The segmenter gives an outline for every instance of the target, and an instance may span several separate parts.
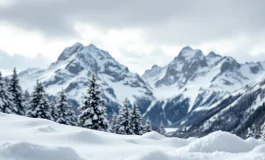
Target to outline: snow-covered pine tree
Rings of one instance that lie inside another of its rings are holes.
[[[57,111],[57,116],[55,121],[58,123],[63,124],[70,125],[68,120],[67,119],[69,107],[66,94],[65,94],[64,90],[62,90],[59,95],[57,99],[57,105],[56,103],[55,107]]]
[[[29,106],[30,100],[30,95],[27,89],[24,93],[24,107],[25,107],[24,109],[25,115]]]
[[[161,121],[158,132],[162,135],[166,135],[166,131],[164,127],[163,122]]]
[[[54,122],[55,120],[55,123],[58,118],[58,112],[56,106],[56,98],[52,96],[50,97],[49,97],[48,101],[49,99],[49,103],[51,107],[51,115]]]
[[[260,134],[261,138],[261,139],[265,140],[265,121],[261,126],[261,136]]]
[[[30,95],[27,89],[24,93],[24,98],[25,100],[29,100],[30,99]]]
[[[118,126],[117,119],[117,115],[115,111],[112,116],[111,123],[111,132],[113,133],[117,133],[118,131]]]
[[[73,105],[72,107],[71,103],[69,103],[69,107],[67,113],[68,117],[67,115],[67,120],[69,123],[69,125],[73,126],[77,126],[78,122],[77,124],[77,117],[75,111],[73,109]]]
[[[4,79],[6,85],[9,86],[9,81],[11,81],[7,78],[9,77],[5,77],[5,81]]]
[[[12,97],[12,100],[14,104],[14,113],[19,115],[23,115],[25,114],[25,110],[23,94],[21,87],[19,83],[18,74],[17,76],[16,68],[14,68],[12,77],[11,78],[9,81],[8,91],[9,91]]]
[[[137,105],[138,104],[134,103],[133,106],[131,113],[131,122],[132,130],[133,134],[140,135],[144,134],[143,133],[142,119],[142,115],[141,115]]]
[[[120,108],[119,113],[118,117],[117,115],[118,128],[117,132],[118,134],[122,134],[129,135],[133,133],[131,123],[131,114],[130,107],[129,109],[130,104],[129,100],[126,98],[124,102],[124,105]]]
[[[56,122],[62,124],[76,126],[76,117],[72,108],[72,106],[70,106],[68,102],[67,95],[66,95],[64,90],[63,89],[60,93],[60,94],[57,99],[57,105],[56,103],[55,107],[57,111],[56,114],[57,112]]]
[[[253,126],[248,128],[246,136],[246,138],[250,138],[250,137],[254,138],[259,139],[260,137],[259,133],[255,125],[253,125]]]
[[[34,118],[41,118],[50,120],[54,120],[52,116],[51,117],[52,107],[49,102],[43,86],[40,82],[37,81],[37,83],[31,96],[28,109],[27,108],[26,116]]]
[[[246,138],[250,138],[250,137],[254,138],[254,134],[253,130],[249,127],[247,130]]]
[[[85,98],[83,105],[78,108],[81,112],[82,113],[78,116],[78,120],[79,126],[86,128],[103,131],[109,131],[109,126],[107,118],[105,103],[105,102],[101,97],[101,93],[99,87],[99,86],[96,82],[96,78],[94,74],[93,74],[89,85],[88,94]]]
[[[152,130],[152,126],[150,121],[149,118],[146,120],[146,123],[144,127],[144,131],[145,133],[153,131]]]
[[[1,71],[0,73],[0,112],[6,113],[10,114],[14,112],[13,109],[14,104],[13,103],[11,94],[8,92],[7,87],[2,77]]]

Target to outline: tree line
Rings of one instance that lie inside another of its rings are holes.
[[[47,119],[61,124],[81,127],[96,130],[115,133],[118,134],[124,134],[128,135],[132,134],[139,135],[152,131],[152,126],[149,118],[143,125],[143,118],[139,111],[137,104],[135,102],[130,108],[130,101],[126,98],[120,109],[118,114],[114,113],[110,122],[107,118],[106,107],[106,102],[101,96],[100,86],[97,82],[96,75],[92,74],[86,95],[81,106],[77,109],[82,113],[77,116],[68,100],[66,93],[63,89],[58,95],[55,102],[48,99],[48,95],[45,91],[43,84],[39,81],[37,81],[32,93],[30,95],[27,90],[23,93],[16,70],[14,68],[11,78],[3,78],[0,71],[0,112],[25,116],[33,118],[38,118]],[[165,135],[165,131],[162,121],[158,130],[158,133]]]

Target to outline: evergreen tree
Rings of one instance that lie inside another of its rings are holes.
[[[67,113],[68,117],[67,115],[67,120],[69,123],[69,125],[73,126],[77,126],[78,122],[77,124],[77,117],[75,111],[74,112],[73,107],[69,102],[69,107]]]
[[[145,133],[153,131],[152,130],[152,126],[150,121],[149,118],[146,120],[145,128],[144,126],[144,131]]]
[[[158,132],[162,135],[166,135],[166,131],[164,127],[163,122],[161,121]]]
[[[15,109],[14,107],[15,114],[22,115],[26,114],[25,113],[25,108],[23,100],[23,93],[21,88],[19,82],[18,76],[15,68],[14,68],[12,77],[9,81],[9,85],[8,90],[11,94],[12,96],[12,100],[14,104]]]
[[[55,123],[59,116],[58,113],[56,106],[56,102],[55,97],[51,96],[52,97],[49,97],[48,101],[49,99],[49,103],[51,107],[51,112],[50,113],[52,117],[53,121],[55,121]]]
[[[55,105],[56,111],[57,109],[57,114],[56,121],[57,123],[69,125],[69,122],[67,121],[68,111],[69,106],[67,101],[67,97],[63,89],[60,93],[59,97],[58,95],[57,104]]]
[[[131,120],[132,130],[133,134],[140,135],[144,134],[143,133],[143,127],[141,121],[142,121],[142,117],[140,113],[137,105],[135,104],[137,103],[134,103],[131,114]]]
[[[248,128],[246,138],[250,138],[250,137],[258,139],[260,138],[260,136],[257,129],[255,125],[251,126],[253,127]]]
[[[27,89],[24,93],[24,107],[25,107],[24,109],[25,115],[29,106],[30,100],[30,95]]]
[[[254,134],[253,130],[249,127],[247,131],[246,138],[250,138],[250,137],[254,138]]]
[[[29,106],[27,110],[26,114],[28,117],[37,118],[41,118],[50,120],[54,120],[51,114],[52,110],[53,109],[48,100],[43,85],[39,82],[37,80],[37,84],[35,87],[31,97],[30,100]]]
[[[88,96],[85,97],[85,100],[82,106],[78,108],[82,113],[79,115],[78,120],[79,126],[86,128],[103,131],[109,131],[109,126],[108,121],[106,117],[107,117],[106,111],[105,102],[101,97],[101,93],[99,89],[99,85],[96,82],[96,78],[94,74],[93,73],[92,78],[90,81],[88,92]]]
[[[8,77],[5,77],[5,83],[8,87],[9,85],[10,79],[9,81]]]
[[[112,133],[117,133],[118,132],[118,128],[117,115],[115,111],[112,116],[111,125],[111,129]]]
[[[25,100],[29,100],[30,99],[30,95],[27,89],[24,93],[24,98]]]
[[[0,112],[12,114],[11,113],[16,112],[16,109],[14,112],[14,107],[13,107],[14,105],[12,99],[12,97],[8,91],[4,81],[2,78],[2,75],[0,71]]]
[[[131,112],[129,107],[130,103],[128,99],[126,98],[124,102],[124,104],[120,109],[119,111],[119,115],[117,117],[118,127],[117,132],[118,134],[122,134],[129,135],[133,133],[131,123]]]
[[[265,139],[265,121],[261,126],[261,137],[264,141]]]
[[[69,105],[67,97],[64,91],[63,89],[58,97],[57,104],[55,106],[57,113],[56,122],[62,124],[76,126],[76,118],[74,113],[72,109],[72,106]]]

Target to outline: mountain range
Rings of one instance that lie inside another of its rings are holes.
[[[117,112],[125,98],[129,99],[131,103],[136,102],[145,119],[148,118],[157,126],[161,121],[166,125],[178,128],[174,135],[183,137],[190,136],[202,136],[216,130],[220,129],[238,134],[244,136],[246,128],[254,124],[258,125],[265,121],[265,116],[260,115],[263,106],[265,91],[263,91],[265,82],[263,78],[265,75],[265,62],[247,63],[242,64],[237,62],[233,57],[221,56],[213,52],[206,55],[199,49],[193,49],[188,46],[183,48],[177,56],[168,64],[164,66],[155,65],[150,69],[146,70],[142,76],[132,72],[125,66],[116,61],[109,53],[98,48],[94,45],[85,46],[79,43],[77,43],[72,46],[65,49],[60,55],[57,60],[45,69],[40,69],[32,68],[22,71],[19,75],[24,89],[32,90],[37,80],[43,82],[49,95],[55,96],[64,88],[75,108],[82,103],[82,98],[86,93],[90,77],[92,73],[96,74],[98,81],[101,85],[103,98],[107,101],[107,106],[108,114],[112,115],[113,112]],[[246,120],[246,124],[241,122]]]

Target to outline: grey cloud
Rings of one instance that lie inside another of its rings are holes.
[[[79,39],[74,27],[77,22],[81,22],[99,27],[101,29],[116,28],[114,29],[129,28],[139,28],[144,30],[148,37],[147,41],[157,46],[163,44],[182,46],[190,45],[195,46],[201,43],[223,39],[231,39],[239,35],[246,35],[250,42],[233,53],[225,53],[230,55],[241,61],[250,60],[258,60],[262,56],[250,57],[248,53],[252,50],[253,46],[263,40],[265,35],[265,23],[264,19],[265,11],[264,7],[265,5],[265,0],[221,0],[217,1],[209,0],[143,0],[135,0],[131,1],[117,0],[80,0],[76,1],[72,0],[17,0],[14,4],[9,6],[0,8],[0,22],[3,21],[14,24],[24,29],[30,30],[36,30],[41,32],[48,37],[60,37],[74,39]],[[170,61],[172,57],[166,56],[162,51],[158,50],[151,54],[144,54],[140,57],[141,65],[134,65],[138,62],[134,59],[139,59],[135,53],[129,53],[123,50],[124,56],[117,60],[124,63],[135,71],[142,71],[146,67],[150,67],[150,64],[165,64]],[[154,59],[150,63],[150,58]]]
[[[12,70],[12,68],[16,67],[18,71],[21,71],[28,68],[42,68],[47,67],[50,62],[49,60],[39,55],[34,58],[29,58],[24,56],[18,55],[14,55],[12,56],[0,51],[0,62],[1,66],[0,67],[0,71],[3,70]]]
[[[245,31],[256,32],[263,29],[265,25],[263,18],[265,11],[263,8],[265,1],[261,0],[256,0],[252,1],[246,0],[225,0],[221,1],[203,0],[199,1],[195,0],[188,0],[184,1],[178,0],[167,0],[163,1],[157,0],[136,0],[132,1],[116,0],[111,1],[105,0],[81,0],[77,1],[69,0],[37,0],[22,0],[8,7],[0,9],[0,19],[5,20],[25,28],[40,30],[47,35],[60,36],[64,35],[69,36],[76,36],[73,26],[77,21],[83,21],[89,24],[98,25],[102,27],[114,27],[118,28],[127,27],[139,27],[151,32],[151,39],[156,38],[177,43],[181,41],[182,43],[193,42],[204,39],[208,39],[215,38],[219,36],[231,35],[239,31]]]

